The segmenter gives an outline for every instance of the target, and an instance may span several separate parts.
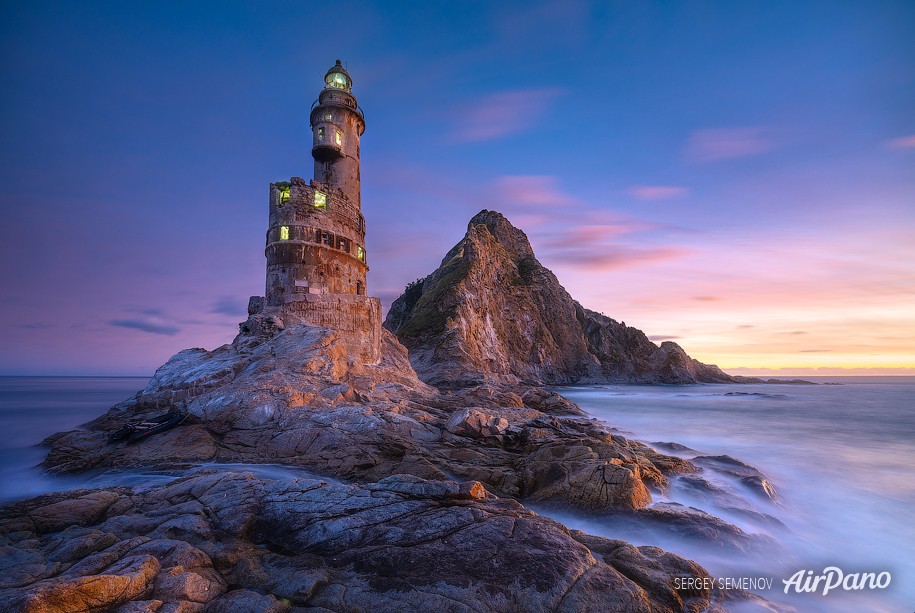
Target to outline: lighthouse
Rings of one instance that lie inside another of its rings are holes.
[[[298,177],[269,184],[269,215],[265,253],[267,262],[265,296],[262,301],[252,300],[248,310],[253,314],[261,312],[278,316],[284,324],[303,323],[331,328],[339,332],[367,363],[376,363],[379,358],[381,311],[380,300],[367,296],[366,275],[369,269],[365,242],[366,226],[361,207],[360,140],[365,130],[364,115],[352,91],[353,81],[338,59],[324,76],[323,86],[310,109],[311,155],[314,161],[314,178],[308,182]]]
[[[361,207],[360,188],[360,139],[365,129],[364,116],[352,91],[352,80],[338,59],[336,64],[327,71],[324,80],[325,86],[312,108],[310,117],[313,139],[312,155],[314,159],[314,178],[327,186],[342,190],[357,207]]]

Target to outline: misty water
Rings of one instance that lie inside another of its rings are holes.
[[[144,488],[164,484],[187,474],[185,470],[98,470],[76,475],[47,475],[39,466],[48,448],[37,444],[53,433],[75,429],[100,415],[113,405],[132,396],[146,385],[150,378],[130,377],[0,377],[0,432],[5,433],[0,443],[0,505],[50,492],[79,488],[95,488],[117,486]],[[200,470],[246,471],[266,479],[315,478],[330,482],[336,481],[295,466],[269,464],[203,463],[198,466]]]
[[[585,517],[543,510],[572,528],[644,545],[656,545],[699,562],[717,577],[772,577],[773,589],[757,592],[770,600],[789,603],[802,612],[915,611],[915,377],[813,377],[819,385],[592,386],[558,389],[589,413],[629,437],[648,443],[677,442],[696,451],[674,451],[659,445],[657,450],[682,457],[730,455],[759,469],[775,484],[781,499],[774,503],[755,495],[729,476],[706,467],[701,476],[785,524],[768,526],[747,514],[724,511],[714,502],[674,483],[667,495],[654,495],[655,502],[669,500],[707,511],[751,533],[770,535],[781,548],[763,555],[729,554],[660,530],[637,529],[611,517]],[[832,591],[825,595],[784,593],[784,581],[803,568],[818,574],[827,566],[837,566],[846,573],[890,571],[893,580],[887,590]]]
[[[780,498],[775,503],[756,495],[727,473],[706,468],[701,476],[755,512],[705,497],[674,480],[667,494],[654,493],[654,502],[674,502],[704,510],[752,534],[766,534],[778,542],[778,548],[763,555],[728,551],[658,528],[627,524],[617,516],[572,514],[532,505],[537,511],[555,518],[573,528],[642,545],[655,545],[699,562],[716,577],[772,578],[772,589],[757,592],[769,600],[790,604],[802,612],[913,611],[915,595],[915,378],[814,378],[820,385],[595,386],[564,388],[559,390],[593,416],[627,436],[648,443],[678,442],[694,451],[656,446],[660,451],[684,457],[729,455],[757,468],[776,485]],[[37,468],[47,449],[36,445],[53,432],[74,429],[145,387],[147,378],[0,377],[0,504],[48,492],[83,487],[127,486],[146,487],[172,481],[179,472],[139,470],[94,472],[75,476],[49,476]],[[886,590],[850,592],[839,589],[825,595],[783,593],[783,581],[802,568],[818,574],[827,566],[840,567],[845,573],[890,571],[893,580]],[[314,477],[307,470],[277,465],[206,464],[201,469],[253,471],[265,478]]]

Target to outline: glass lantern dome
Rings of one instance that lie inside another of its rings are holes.
[[[350,91],[352,86],[352,82],[351,78],[347,72],[343,67],[341,62],[338,58],[335,65],[328,70],[324,78],[325,83],[327,88],[340,89],[346,91]]]

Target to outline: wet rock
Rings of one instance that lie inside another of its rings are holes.
[[[674,442],[653,442],[650,444],[654,447],[668,451],[687,453],[698,453],[694,449],[682,444]]]
[[[626,542],[594,536],[573,530],[571,536],[588,547],[594,554],[599,554],[604,562],[610,564],[623,575],[653,594],[672,610],[697,612],[705,610],[711,597],[711,591],[707,586],[694,591],[678,591],[674,589],[670,577],[682,576],[701,577],[705,571],[696,563],[667,552],[659,548],[650,546],[636,547]]]
[[[701,466],[705,466],[720,473],[736,479],[742,485],[761,498],[771,501],[778,501],[780,497],[774,484],[756,468],[728,455],[718,456],[699,456],[692,459],[693,462]]]
[[[110,492],[97,492],[89,494],[34,509],[29,516],[37,531],[41,533],[55,531],[71,525],[83,526],[97,523],[107,510],[118,498],[117,494]]]
[[[291,607],[270,594],[262,594],[251,590],[241,589],[229,593],[213,602],[207,609],[207,613],[236,613],[242,611],[247,611],[263,613],[287,613]]]
[[[159,569],[159,562],[151,556],[128,556],[119,560],[98,574],[92,575],[79,575],[53,580],[47,579],[21,589],[0,592],[0,596],[6,598],[12,611],[27,613],[70,613],[82,611],[98,611],[125,603],[145,592]]]
[[[156,613],[161,610],[164,603],[159,600],[135,600],[122,605],[113,610],[113,613]]]
[[[773,484],[768,480],[760,476],[754,475],[741,478],[740,482],[761,497],[773,501],[777,501],[780,497]]]
[[[712,468],[720,472],[734,476],[739,477],[753,476],[762,477],[762,473],[755,468],[737,459],[727,455],[720,455],[718,456],[700,456],[694,457],[691,461],[698,465]]]
[[[662,533],[672,537],[699,542],[703,544],[732,554],[737,551],[746,553],[775,552],[781,551],[777,543],[770,537],[760,534],[749,534],[737,527],[717,517],[699,509],[675,503],[659,503],[647,508],[639,509],[626,516],[617,516],[612,519],[631,532],[647,535],[654,533]]]

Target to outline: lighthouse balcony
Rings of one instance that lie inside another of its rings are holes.
[[[313,147],[312,152],[314,159],[322,162],[333,161],[342,158],[344,155],[342,150],[342,146],[329,143],[321,143]]]

